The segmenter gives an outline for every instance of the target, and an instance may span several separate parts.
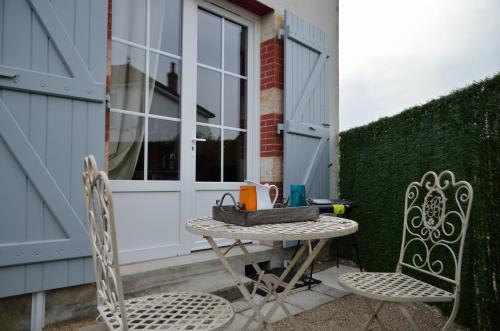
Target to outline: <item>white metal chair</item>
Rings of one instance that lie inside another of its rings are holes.
[[[206,293],[161,293],[124,300],[122,284],[120,273],[111,187],[106,174],[98,170],[94,156],[90,155],[84,159],[84,172],[83,177],[86,208],[90,231],[91,244],[97,288],[97,308],[100,315],[110,330],[121,330],[126,331],[130,329],[159,330],[216,330],[224,328],[231,322],[234,314],[231,304],[226,300],[217,296]]]
[[[368,329],[370,324],[374,319],[383,330],[383,325],[377,315],[383,306],[385,302],[448,302],[453,301],[453,308],[450,316],[442,330],[449,328],[458,311],[460,297],[460,276],[464,243],[473,197],[473,191],[471,185],[465,181],[456,181],[453,173],[449,171],[444,171],[438,175],[434,172],[430,171],[424,174],[420,182],[411,182],[406,191],[405,202],[403,235],[400,256],[395,273],[348,273],[339,277],[339,284],[347,290],[364,297],[374,299],[379,301],[374,310],[369,302],[367,302],[371,310],[371,316],[364,326],[364,330]],[[440,280],[444,284],[449,284],[449,291],[417,279],[407,274],[410,270],[415,274],[424,274],[431,278]],[[416,331],[417,326],[404,306],[400,304],[399,308],[412,327]]]

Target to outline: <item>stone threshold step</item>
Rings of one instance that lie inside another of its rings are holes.
[[[126,296],[136,296],[160,290],[164,291],[199,290],[218,294],[220,286],[221,294],[226,292],[227,284],[235,284],[232,280],[213,251],[208,250],[192,253],[187,255],[122,265],[121,270],[123,285]],[[258,262],[268,262],[271,267],[280,265],[284,252],[282,248],[271,247],[257,244],[247,244],[246,248],[250,251]],[[245,268],[248,264],[240,247],[234,247],[227,255],[228,259],[234,268],[240,275],[244,274]],[[210,274],[220,276],[212,282]]]
[[[150,287],[146,290],[133,292],[131,293],[125,289],[125,299],[145,295],[166,292],[198,292],[211,293],[222,297],[230,301],[238,300],[242,296],[233,279],[226,271],[221,270],[213,272],[202,273],[185,277],[154,287]],[[240,275],[240,278],[243,284],[250,290],[252,287],[252,280],[244,276]]]

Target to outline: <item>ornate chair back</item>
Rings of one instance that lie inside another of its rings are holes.
[[[127,317],[124,302],[122,283],[119,267],[119,263],[114,216],[111,187],[107,176],[103,171],[99,171],[94,156],[90,155],[84,159],[84,169],[83,178],[86,210],[90,233],[92,255],[96,279],[98,311],[104,311],[98,307],[107,307],[111,311],[116,322],[120,324],[122,330],[128,330]]]
[[[403,239],[397,271],[401,272],[404,267],[438,278],[452,284],[456,295],[459,288],[463,250],[473,197],[473,191],[471,185],[465,181],[456,181],[453,173],[449,171],[443,171],[438,175],[432,171],[425,173],[420,181],[410,183],[406,191],[405,202]]]

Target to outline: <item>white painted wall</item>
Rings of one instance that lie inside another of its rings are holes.
[[[332,196],[338,196],[338,148],[337,144],[338,140],[339,124],[339,52],[338,48],[339,34],[339,16],[338,14],[339,0],[258,0],[261,2],[274,9],[276,14],[283,15],[285,9],[291,10],[300,17],[319,27],[330,36],[329,41],[331,51],[332,83],[332,87],[331,96],[332,100],[331,117],[331,137],[330,154],[333,165],[331,169],[331,184],[330,192]],[[276,36],[275,23],[268,20],[275,20],[275,15],[268,15],[263,18],[261,36],[261,40],[267,40]]]

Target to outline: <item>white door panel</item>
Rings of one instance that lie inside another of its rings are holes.
[[[212,208],[215,204],[216,200],[220,199],[224,193],[229,192],[238,200],[239,193],[239,189],[235,190],[231,190],[230,186],[226,189],[212,190],[208,190],[196,191],[195,196],[195,212],[194,217],[208,215],[212,215]],[[196,236],[196,240],[193,245],[192,250],[197,250],[210,248],[210,247],[206,240],[200,236]],[[224,240],[218,239],[216,244],[223,246],[232,244],[233,240]],[[228,204],[232,203],[230,199],[227,199],[223,204]],[[245,183],[240,183],[243,185]]]
[[[120,251],[120,262],[123,263],[160,258],[166,256],[176,256],[180,245],[179,239],[180,215],[180,192],[118,192],[114,194],[114,204],[116,212],[117,232],[118,244]]]

